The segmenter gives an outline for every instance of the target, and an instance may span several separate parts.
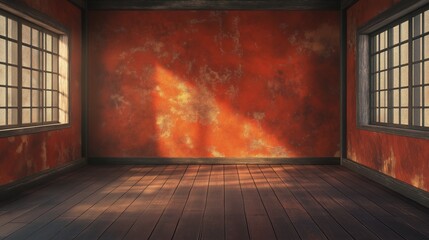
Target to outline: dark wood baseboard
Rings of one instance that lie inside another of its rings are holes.
[[[87,161],[84,159],[80,159],[67,164],[57,168],[46,170],[30,176],[26,177],[5,185],[0,186],[0,201],[6,200],[11,198],[25,191],[48,181],[63,174],[67,173],[82,167],[86,165]]]
[[[368,178],[373,181],[378,183],[406,197],[424,206],[429,208],[429,192],[420,189],[399,180],[367,167],[355,162],[348,159],[343,158],[341,161],[341,165],[355,172]]]
[[[320,157],[298,158],[259,158],[255,157],[245,158],[163,158],[158,158],[160,157],[152,158],[147,157],[141,158],[105,158],[101,157],[99,158],[88,158],[88,164],[112,164],[135,165],[155,165],[178,164],[184,164],[188,165],[197,164],[207,164],[212,165],[219,164],[223,164],[227,165],[232,164],[286,164],[309,165],[340,165],[340,159],[336,157]]]

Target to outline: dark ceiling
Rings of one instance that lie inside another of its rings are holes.
[[[186,0],[108,0],[86,0],[88,9],[93,10],[133,9],[221,9],[250,9],[254,10],[261,9],[306,10],[320,9],[329,10],[340,9],[355,1],[356,0]],[[82,6],[85,5],[85,0],[70,0],[76,3],[82,3]]]

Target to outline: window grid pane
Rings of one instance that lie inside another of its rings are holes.
[[[16,21],[6,16],[1,16],[0,23],[0,74],[0,119],[0,128],[18,125],[18,98],[19,100],[18,91],[18,68],[17,64],[18,58],[17,30],[18,26]]]
[[[370,38],[370,77],[371,81],[370,88],[370,120],[372,124],[411,128],[417,129],[429,127],[429,28],[428,24],[429,10],[426,10],[401,21],[398,23],[374,34]]]
[[[0,10],[0,129],[23,126],[40,125],[59,122],[59,58],[59,36],[40,27],[21,19]]]

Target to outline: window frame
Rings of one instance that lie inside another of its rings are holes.
[[[5,126],[0,129],[0,137],[6,137],[44,132],[69,128],[72,122],[71,115],[71,104],[72,100],[71,91],[71,38],[71,31],[56,20],[34,9],[11,0],[0,0],[0,10],[6,17],[10,16],[17,21],[19,25],[23,23],[31,27],[33,27],[44,33],[54,34],[60,37],[65,36],[67,40],[66,50],[67,58],[66,65],[67,71],[66,77],[67,83],[67,113],[66,113],[67,122],[61,122],[59,118],[57,122],[53,122],[49,123],[43,122],[39,124],[27,124],[20,126]],[[22,40],[19,36],[22,34],[18,32],[18,82],[22,82],[22,64]],[[21,94],[18,94],[18,112],[22,109],[21,99],[20,98]],[[18,83],[18,91],[22,92],[22,85]],[[58,48],[58,54],[61,58],[60,50]],[[58,108],[60,112],[60,103],[58,103]],[[22,27],[17,27],[19,32]],[[58,86],[58,91],[60,91],[60,86]],[[59,73],[62,72],[58,68]],[[61,44],[60,39],[58,44]],[[43,72],[46,70],[40,70]]]
[[[401,125],[390,123],[375,123],[372,121],[371,106],[371,79],[372,75],[371,70],[371,50],[370,52],[372,36],[391,28],[397,24],[402,22],[407,19],[411,18],[413,14],[417,14],[425,9],[429,9],[429,0],[403,0],[396,4],[389,9],[375,17],[366,24],[357,30],[356,39],[356,54],[357,58],[356,67],[356,100],[357,113],[356,120],[358,129],[392,134],[406,136],[429,139],[429,127],[420,127],[409,125]],[[410,77],[413,69],[409,69],[409,75]],[[411,59],[411,52],[409,52],[409,59]],[[409,78],[409,83],[413,80]],[[409,99],[411,98],[411,94],[409,94]],[[408,45],[410,50],[411,44]],[[412,106],[412,102],[408,104]],[[413,30],[409,29],[410,33]],[[409,62],[408,64],[413,64]]]

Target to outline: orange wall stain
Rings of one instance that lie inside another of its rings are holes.
[[[384,0],[380,1],[360,0],[348,10],[347,15],[347,62],[347,120],[348,158],[352,160],[400,180],[427,191],[429,188],[429,155],[428,140],[414,138],[361,130],[357,129],[356,124],[356,74],[356,32],[358,28],[399,1],[400,0]]]
[[[339,144],[339,15],[337,11],[90,11],[89,16],[89,157],[331,157],[338,154]]]
[[[0,138],[0,185],[6,184],[14,181],[40,172],[44,170],[52,169],[81,158],[81,103],[80,99],[81,73],[81,11],[67,0],[46,0],[42,1],[20,0],[18,2],[43,13],[58,21],[71,31],[71,56],[70,77],[71,109],[72,113],[71,118],[71,127],[64,129],[27,135],[23,135],[5,138]]]

